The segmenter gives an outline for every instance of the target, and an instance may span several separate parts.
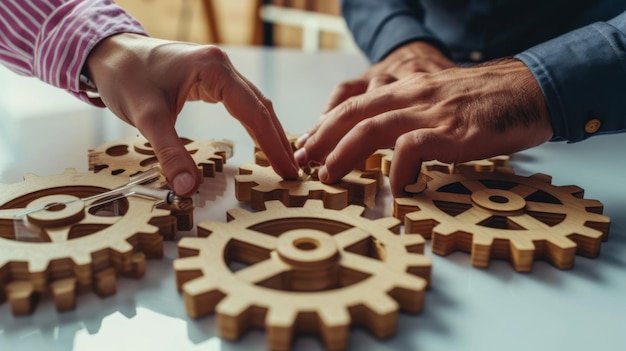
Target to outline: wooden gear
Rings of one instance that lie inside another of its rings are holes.
[[[115,278],[117,274],[137,278],[144,275],[146,258],[160,258],[163,254],[163,240],[160,233],[169,235],[175,230],[175,219],[168,211],[155,208],[155,200],[134,196],[94,204],[76,200],[99,194],[126,184],[128,177],[101,174],[82,174],[70,169],[60,175],[41,177],[26,174],[24,182],[8,185],[0,184],[0,301],[9,300],[14,315],[30,314],[33,310],[37,299],[43,295],[51,294],[59,312],[75,308],[77,292],[92,289],[101,297],[115,294]],[[26,236],[20,234],[19,225],[32,228]],[[26,211],[44,207],[48,208],[23,215],[20,220],[15,218]]]
[[[599,254],[601,241],[608,239],[610,219],[602,214],[603,206],[598,200],[583,199],[583,190],[575,186],[555,186],[551,184],[551,177],[541,174],[525,177],[506,172],[485,172],[466,171],[450,175],[438,172],[429,172],[427,177],[431,179],[427,184],[427,189],[411,198],[398,198],[394,200],[393,216],[404,219],[406,233],[419,233],[428,238],[432,236],[432,252],[444,256],[458,250],[471,253],[471,264],[478,267],[488,267],[490,258],[509,259],[516,271],[531,272],[534,259],[544,259],[561,269],[572,268],[576,253],[588,257],[595,257]]]
[[[187,313],[195,318],[216,312],[219,334],[228,339],[237,339],[250,327],[264,327],[268,336],[268,347],[273,350],[286,350],[291,347],[293,334],[297,332],[321,334],[325,347],[330,350],[346,349],[350,325],[364,326],[378,337],[385,338],[395,333],[398,308],[414,313],[420,311],[431,270],[431,259],[423,255],[424,239],[418,235],[397,235],[400,221],[391,217],[372,220],[361,217],[364,207],[350,206],[339,211],[324,208],[321,200],[310,200],[302,207],[287,208],[279,201],[266,202],[267,211],[251,213],[239,208],[228,212],[229,223],[206,221],[198,225],[199,238],[183,238],[178,245],[180,258],[174,261],[178,289],[183,291]]]
[[[138,136],[122,140],[105,143],[94,149],[89,151],[89,169],[96,173],[105,172],[115,175],[122,175],[131,176],[148,170],[157,164],[155,152],[150,143],[142,136]],[[180,138],[199,168],[199,172],[204,177],[215,177],[216,172],[223,172],[223,165],[233,152],[233,143],[226,140],[206,140],[196,141],[185,138]],[[193,206],[185,210],[167,207],[176,217],[179,230],[191,230],[193,226]],[[163,179],[163,184],[167,183]]]
[[[343,208],[350,204],[363,205],[372,208],[374,204],[379,185],[380,171],[360,171],[356,170],[347,175],[337,184],[325,184],[318,180],[315,173],[311,175],[303,174],[299,180],[283,180],[272,168],[251,164],[243,164],[239,170],[240,174],[235,176],[235,186],[236,198],[240,201],[250,201],[252,208],[259,210],[265,209],[265,202],[271,200],[279,200],[289,207],[301,206],[309,199],[322,199],[326,208],[337,209]]]
[[[145,171],[157,164],[156,154],[150,143],[142,136],[138,136],[122,140],[105,143],[94,149],[89,151],[89,169],[97,173],[105,170],[113,175],[122,174],[129,176]],[[183,143],[198,166],[203,177],[214,177],[216,173],[222,171],[227,158],[231,156],[234,148],[232,142],[224,140],[220,141],[212,140],[195,141],[187,138],[180,138]]]

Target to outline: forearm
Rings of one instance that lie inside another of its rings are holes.
[[[3,0],[0,4],[0,30],[3,34],[0,38],[0,61],[15,72],[25,75],[34,76],[47,83],[68,91],[91,103],[101,104],[97,101],[89,100],[84,91],[86,86],[81,85],[81,71],[90,52],[101,40],[117,33],[125,32],[145,34],[144,30],[140,24],[111,0],[45,0],[39,1],[17,0]]]
[[[528,66],[541,86],[551,117],[551,121],[555,140],[581,141],[592,135],[626,131],[626,118],[624,114],[626,108],[626,17],[625,12],[608,22],[599,22],[574,31],[525,51],[516,56]],[[600,122],[599,130],[595,131],[585,127],[589,121],[594,119]]]
[[[417,1],[391,0],[382,1],[376,0],[342,0],[342,12],[357,44],[372,62],[378,62],[395,49],[407,43],[414,41],[425,41],[445,52],[445,47],[441,41],[423,25],[423,10]]]

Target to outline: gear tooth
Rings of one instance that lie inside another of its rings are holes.
[[[408,266],[406,272],[414,276],[419,277],[423,279],[425,283],[425,287],[429,286],[431,281],[432,267],[432,259],[428,256],[421,254],[413,254],[407,258],[406,262]],[[419,284],[415,286],[423,286]],[[406,309],[408,308],[402,307]]]
[[[219,304],[216,307],[216,311],[218,314],[235,317],[239,317],[240,316],[253,306],[252,302],[247,299],[244,294],[237,294],[236,296],[230,295],[221,300]]]
[[[303,207],[307,209],[316,210],[325,210],[324,208],[324,204],[323,200],[313,199],[308,199],[304,205]]]
[[[110,249],[114,250],[114,251],[122,254],[127,253],[133,251],[133,246],[129,243],[125,241],[118,241],[109,246]]]
[[[36,273],[45,272],[50,263],[48,259],[42,258],[33,257],[29,260],[28,269],[30,273]]]
[[[277,200],[272,200],[270,201],[266,201],[265,204],[266,210],[276,210],[285,209],[286,207],[281,201]]]
[[[604,207],[602,203],[600,201],[592,199],[582,199],[581,202],[581,206],[587,211],[591,213],[593,213],[601,215],[603,212]],[[607,221],[610,221],[609,217],[603,216],[607,218]]]
[[[398,303],[386,294],[374,294],[365,300],[364,305],[367,311],[365,318],[365,324],[370,331],[379,338],[387,338],[395,333],[398,311],[399,307]]]
[[[551,184],[552,180],[552,177],[549,175],[541,173],[537,173],[528,177],[528,178],[533,179],[540,182]]]
[[[86,252],[82,251],[84,252],[77,252],[72,255],[72,259],[74,263],[78,266],[81,266],[88,265],[92,263],[92,259],[90,253]]]
[[[261,319],[258,310],[254,309],[252,304],[240,296],[235,297],[228,296],[221,300],[216,306],[217,322],[220,335],[227,339],[234,340],[238,339],[250,328],[253,321]]]
[[[182,287],[183,292],[191,296],[197,296],[205,294],[219,291],[219,287],[217,282],[213,278],[209,276],[202,276],[185,283]],[[187,261],[187,258],[183,259]]]
[[[567,193],[568,193],[577,198],[582,199],[584,195],[584,189],[578,186],[574,185],[566,185],[562,186],[558,186],[558,188],[562,190]]]
[[[350,205],[341,210],[341,212],[347,215],[357,217],[361,217],[365,210],[365,208],[361,206],[357,205]],[[394,218],[389,218],[392,219]]]
[[[327,306],[319,308],[318,312],[318,316],[320,320],[320,330],[324,341],[324,345],[327,350],[342,350],[346,348],[348,339],[349,327],[351,323],[351,316],[345,308],[338,306]]]
[[[266,319],[265,319],[268,343],[269,348],[273,350],[288,350],[292,348],[292,342],[294,331],[294,326],[296,323],[297,315],[297,311],[289,306],[288,304],[282,304],[273,307],[267,311]]]
[[[206,246],[206,239],[198,237],[184,237],[179,241],[177,245],[179,249],[198,250],[200,250]]]
[[[392,297],[394,302],[402,309],[412,313],[416,313],[420,311],[424,305],[424,291],[430,282],[424,277],[403,273],[388,292],[390,297]],[[391,311],[391,307],[387,309]]]
[[[397,232],[396,231],[402,223],[400,220],[394,217],[384,217],[374,220],[376,224],[386,228],[393,232]]]
[[[234,208],[232,209],[227,211],[227,216],[228,220],[241,219],[248,217],[251,213],[246,210],[241,208]],[[266,205],[267,207],[267,202]]]
[[[402,245],[408,248],[408,247],[417,246],[422,246],[425,244],[425,240],[423,236],[419,234],[411,233],[406,233],[398,236],[397,239]]]
[[[370,295],[365,297],[364,304],[366,308],[377,315],[382,317],[382,316],[398,312],[399,304],[393,299],[389,296],[383,293],[374,293]]]

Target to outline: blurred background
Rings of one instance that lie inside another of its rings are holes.
[[[318,50],[355,50],[354,44],[340,15],[340,0],[117,0],[115,1],[141,21],[150,35],[166,39],[230,45],[261,45],[300,48],[307,51]]]

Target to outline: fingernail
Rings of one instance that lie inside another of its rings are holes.
[[[195,185],[195,181],[192,175],[186,171],[175,176],[173,180],[172,185],[176,194],[186,194],[192,191]]]
[[[296,147],[300,148],[305,144],[309,137],[309,135],[308,133],[304,133],[304,134],[297,138],[296,143]]]
[[[303,164],[306,162],[307,158],[306,149],[302,148],[300,149],[299,149],[294,153],[294,157],[297,163],[299,164]]]
[[[329,176],[328,171],[326,166],[323,166],[319,169],[318,174],[318,178],[323,182],[328,182]]]

